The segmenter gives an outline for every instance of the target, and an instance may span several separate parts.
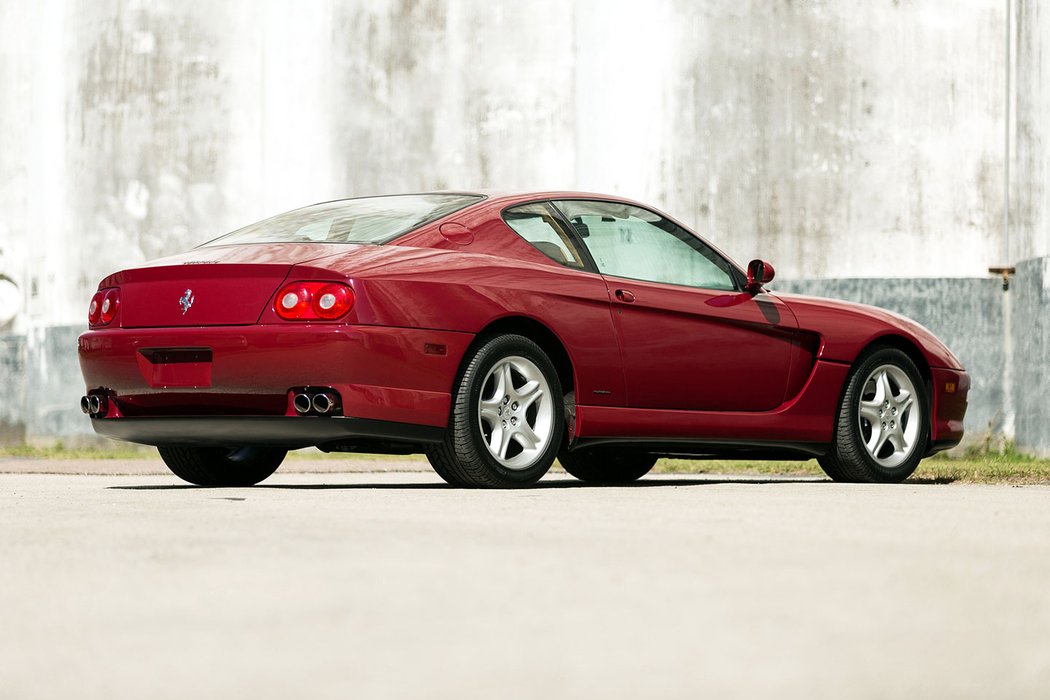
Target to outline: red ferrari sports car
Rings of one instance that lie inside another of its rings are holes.
[[[407,454],[424,452],[440,477],[457,486],[511,487],[534,484],[558,457],[569,474],[590,482],[629,482],[645,475],[660,456],[817,459],[833,480],[889,483],[909,477],[923,457],[960,443],[970,379],[956,356],[926,329],[907,319],[873,307],[766,291],[774,267],[758,259],[743,269],[687,227],[649,206],[615,197],[565,192],[499,194],[437,192],[349,199],[309,206],[245,227],[185,253],[113,274],[102,281],[89,306],[89,330],[79,337],[79,357],[87,388],[81,404],[99,435],[156,446],[175,475],[199,485],[251,485],[272,475],[290,449]]]

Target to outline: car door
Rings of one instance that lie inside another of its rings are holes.
[[[563,200],[554,203],[576,231],[610,289],[614,319],[623,358],[628,405],[635,408],[722,411],[770,411],[784,402],[797,324],[791,311],[776,296],[743,291],[741,275],[728,261],[693,234],[664,217],[640,207],[611,202],[584,200]]]

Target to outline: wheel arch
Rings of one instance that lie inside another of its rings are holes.
[[[464,349],[453,384],[448,427],[443,442],[427,446],[426,453],[431,464],[442,478],[455,485],[505,488],[531,485],[548,471],[562,445],[568,416],[559,410],[559,403],[550,386],[553,419],[548,425],[547,442],[541,443],[534,436],[532,445],[540,450],[524,465],[512,465],[507,447],[494,452],[481,424],[478,404],[488,376],[481,371],[490,372],[509,347],[523,354],[535,354],[528,348],[534,343],[547,355],[560,384],[574,388],[574,371],[566,348],[550,328],[534,319],[518,316],[508,316],[492,320],[477,332],[469,345]],[[523,423],[529,420],[516,404],[506,407],[518,412]],[[513,343],[500,343],[499,338],[516,337]],[[486,347],[488,354],[481,358],[477,352]],[[539,368],[546,378],[550,369]],[[506,429],[509,423],[504,415],[503,424]]]
[[[853,363],[854,367],[867,356],[873,352],[883,347],[896,349],[902,351],[913,361],[920,373],[922,379],[926,385],[928,395],[931,386],[932,378],[932,373],[930,365],[925,355],[915,342],[903,336],[894,334],[887,334],[876,338],[869,342],[858,354]]]
[[[902,352],[912,360],[918,370],[926,392],[926,415],[930,428],[927,437],[927,444],[922,448],[925,453],[933,439],[933,429],[934,415],[932,373],[931,367],[923,352],[915,342],[903,336],[894,334],[887,334],[874,339],[865,346],[854,360],[852,366],[854,370],[867,356],[880,349],[887,348],[896,349]],[[845,394],[846,384],[844,384],[840,397]]]
[[[554,365],[564,394],[574,391],[576,375],[571,357],[562,341],[548,326],[533,318],[524,316],[506,316],[492,321],[480,330],[463,355],[457,375],[457,380],[462,375],[465,364],[477,348],[492,338],[500,335],[515,334],[528,338],[540,346]]]

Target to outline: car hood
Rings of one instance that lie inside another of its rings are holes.
[[[962,361],[933,333],[912,319],[886,309],[848,301],[778,292],[776,296],[786,303],[795,315],[800,328],[821,336],[822,344],[820,355],[823,359],[850,362],[868,345],[881,337],[896,336],[905,338],[918,347],[931,367],[963,369]]]

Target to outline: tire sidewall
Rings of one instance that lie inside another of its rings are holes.
[[[283,461],[287,453],[284,449],[259,446],[245,446],[235,449],[194,446],[162,446],[157,449],[161,457],[172,473],[185,481],[199,486],[212,487],[237,487],[252,486],[271,476]],[[232,459],[233,454],[246,449],[239,459]]]
[[[931,415],[927,387],[913,360],[902,351],[892,348],[882,348],[871,353],[858,365],[851,378],[845,398],[850,403],[846,406],[851,438],[856,442],[857,451],[868,470],[878,482],[901,482],[913,473],[924,456],[929,439]],[[882,365],[894,365],[906,373],[915,388],[917,403],[920,409],[921,426],[913,452],[900,466],[889,468],[877,463],[865,447],[859,421],[860,401],[864,383],[875,368]]]
[[[538,345],[523,336],[506,335],[496,337],[482,345],[474,357],[476,362],[472,363],[461,387],[461,392],[465,390],[468,410],[470,444],[477,455],[500,480],[524,484],[533,483],[545,474],[550,468],[562,443],[565,423],[562,407],[562,389],[557,373],[551,361]],[[536,462],[526,469],[510,469],[501,464],[490,452],[482,434],[478,414],[479,403],[486,378],[493,367],[509,356],[520,356],[532,361],[544,375],[553,396],[547,397],[552,403],[552,434],[544,451]]]

